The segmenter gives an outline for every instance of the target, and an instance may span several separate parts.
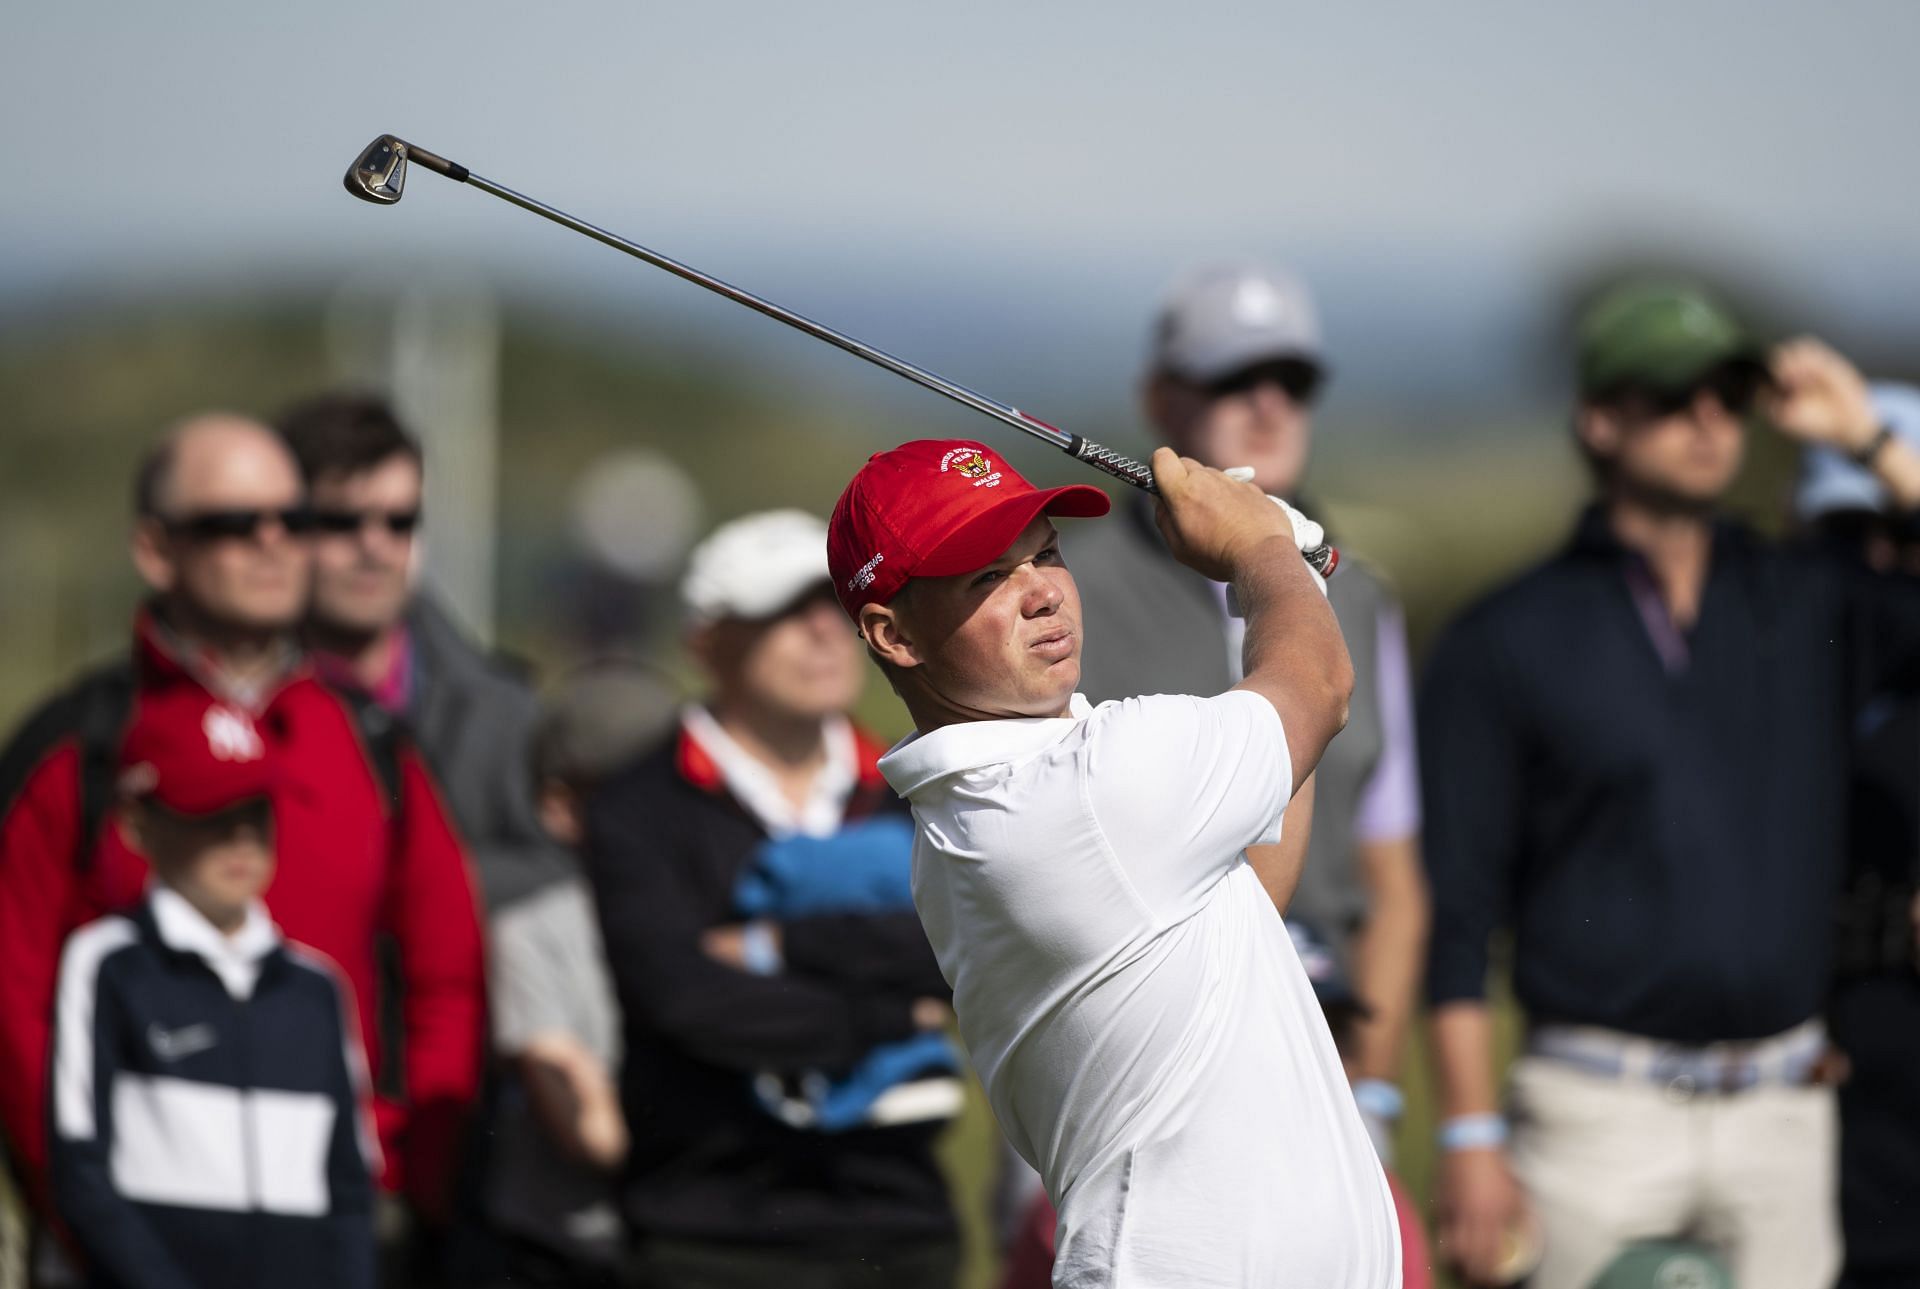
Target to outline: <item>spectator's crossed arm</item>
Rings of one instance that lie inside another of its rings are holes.
[[[772,1069],[784,1072],[847,1068],[877,1043],[912,1035],[911,994],[896,990],[851,989],[793,973],[757,977],[711,959],[700,943],[707,924],[675,861],[676,840],[669,821],[650,817],[647,806],[606,792],[589,804],[587,856],[609,961],[623,1010],[704,1062],[744,1072]]]

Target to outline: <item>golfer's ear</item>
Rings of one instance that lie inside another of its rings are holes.
[[[861,607],[858,619],[860,631],[870,650],[880,661],[901,668],[917,666],[922,661],[913,642],[909,625],[893,605],[868,604]]]

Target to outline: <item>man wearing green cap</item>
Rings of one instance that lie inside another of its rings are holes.
[[[1857,371],[1816,340],[1765,349],[1718,302],[1691,286],[1641,282],[1614,289],[1592,306],[1581,327],[1575,435],[1597,490],[1565,550],[1468,610],[1437,645],[1423,692],[1421,735],[1426,853],[1435,904],[1427,982],[1443,1107],[1439,1248],[1474,1282],[1490,1282],[1520,1244],[1540,1243],[1539,1289],[1588,1289],[1619,1252],[1636,1242],[1695,1235],[1723,1252],[1744,1289],[1829,1284],[1838,1266],[1833,1093],[1819,1082],[1830,903],[1842,862],[1848,666],[1867,639],[1895,682],[1920,672],[1920,592],[1810,555],[1774,549],[1715,514],[1743,461],[1747,414],[1760,412],[1794,440],[1838,448],[1872,469],[1902,506],[1920,506],[1920,454],[1881,428]],[[1500,1114],[1485,993],[1491,937],[1511,932],[1513,987],[1528,1016],[1523,1053],[1512,1074],[1508,1116]]]

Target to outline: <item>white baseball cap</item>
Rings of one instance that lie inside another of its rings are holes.
[[[827,555],[827,527],[824,521],[797,508],[754,513],[720,526],[693,549],[681,588],[682,598],[696,621],[707,623],[726,618],[760,620],[788,607],[814,586],[830,587],[831,579]]]
[[[1811,520],[1830,513],[1846,511],[1886,511],[1889,507],[1888,493],[1873,473],[1836,450],[1816,446],[1805,451],[1795,499],[1796,511],[1802,519]],[[1903,440],[1920,447],[1920,387],[1880,382],[1869,387],[1875,414]]]
[[[1323,364],[1322,343],[1317,315],[1310,293],[1301,281],[1290,274],[1246,262],[1206,267],[1180,280],[1166,296],[1154,330],[1149,369],[1204,384],[1267,361],[1290,358]]]

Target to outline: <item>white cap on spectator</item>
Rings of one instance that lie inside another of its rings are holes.
[[[1886,490],[1873,473],[1831,448],[1815,447],[1806,451],[1795,500],[1797,514],[1806,521],[1839,511],[1885,511],[1889,501]],[[1920,387],[1880,382],[1869,387],[1875,414],[1903,440],[1920,448]]]
[[[785,509],[752,514],[720,526],[692,551],[681,589],[683,599],[696,621],[708,623],[727,618],[754,620],[768,617],[791,605],[813,586],[832,584],[827,555],[827,527],[824,521],[801,510]]]
[[[1290,358],[1323,363],[1320,328],[1311,296],[1302,282],[1289,274],[1242,262],[1203,269],[1180,281],[1165,298],[1153,335],[1150,369],[1204,384],[1267,361]]]

